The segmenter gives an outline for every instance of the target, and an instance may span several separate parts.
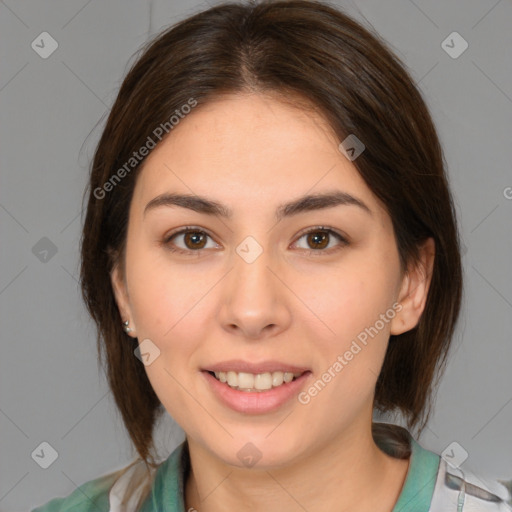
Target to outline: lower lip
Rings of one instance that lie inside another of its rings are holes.
[[[225,383],[222,383],[206,371],[202,371],[209,385],[213,392],[223,404],[238,412],[250,414],[257,414],[268,413],[276,410],[293,397],[297,395],[304,386],[311,373],[307,371],[299,377],[292,381],[266,391],[255,392],[241,391],[232,388]]]

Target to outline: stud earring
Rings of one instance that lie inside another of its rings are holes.
[[[127,320],[123,322],[124,329],[126,333],[132,332],[134,330],[130,328],[127,326],[129,325],[129,321]]]

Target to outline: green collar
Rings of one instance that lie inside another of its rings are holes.
[[[187,440],[181,443],[161,465],[157,470],[153,484],[151,495],[147,498],[142,507],[141,512],[185,512],[184,493],[185,480],[190,468],[190,463]]]
[[[392,512],[406,512],[410,511],[419,512],[428,512],[430,507],[437,477],[440,461],[440,456],[422,447],[410,436],[411,456],[409,467],[404,485]]]

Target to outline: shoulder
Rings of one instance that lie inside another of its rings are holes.
[[[110,508],[109,499],[109,493],[111,488],[119,475],[124,470],[120,470],[97,478],[89,481],[79,486],[70,494],[66,497],[61,497],[55,498],[45,504],[34,509],[30,512],[109,512]]]
[[[471,470],[456,468],[441,458],[438,472],[429,512],[453,511],[466,512],[511,512],[512,498],[506,482],[500,484],[499,481],[477,474]]]
[[[497,480],[486,474],[476,473],[470,468],[458,468],[448,462],[444,457],[422,447],[405,428],[393,424],[373,423],[372,431],[377,444],[389,455],[400,458],[410,457],[410,466],[403,488],[393,512],[405,511],[452,512],[512,512],[512,480]]]
[[[159,495],[153,497],[153,487],[156,478],[160,494],[174,489],[177,499],[180,497],[178,489],[182,472],[181,464],[182,444],[168,458],[155,466],[148,466],[139,458],[120,470],[108,474],[87,482],[80,486],[67,497],[56,498],[41,506],[30,511],[33,512],[133,512],[141,508],[153,511],[153,502]]]

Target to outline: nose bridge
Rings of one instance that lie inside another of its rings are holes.
[[[238,328],[245,337],[252,338],[260,337],[264,329],[269,326],[279,330],[285,327],[288,321],[287,308],[283,302],[284,297],[279,289],[280,282],[274,274],[278,272],[272,258],[273,251],[265,249],[253,236],[248,236],[235,247],[229,281],[223,301],[223,305],[220,319],[226,329]]]
[[[264,249],[263,244],[259,242],[254,236],[249,235],[236,246],[234,258],[234,272],[235,286],[238,285],[244,288],[245,293],[251,295],[254,293],[260,294],[258,288],[261,287],[268,293],[273,286],[270,282],[273,277],[273,273],[268,269],[272,266],[270,255],[271,257],[271,252],[268,247]],[[254,301],[258,297],[252,297]]]

